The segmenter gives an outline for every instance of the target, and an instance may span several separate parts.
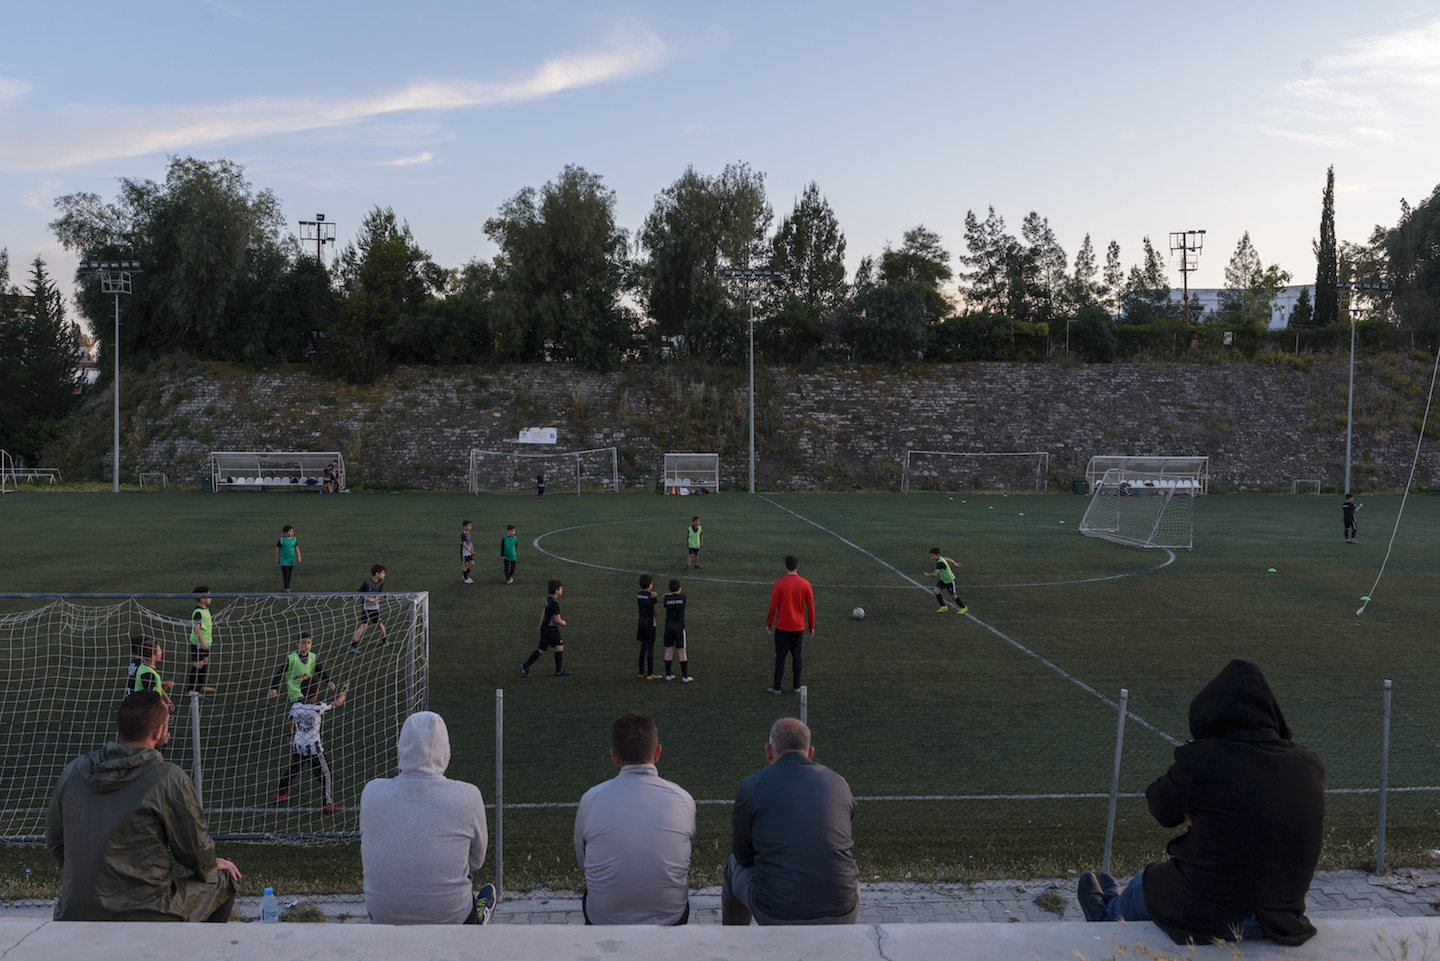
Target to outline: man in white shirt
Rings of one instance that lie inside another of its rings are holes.
[[[658,776],[656,765],[661,752],[656,725],[650,717],[632,712],[618,719],[612,727],[612,760],[620,769],[619,775],[588,790],[579,803],[574,834],[577,862],[584,869],[587,889],[582,906],[587,924],[638,924],[679,925],[689,921],[688,871],[695,828],[695,801],[683,788]]]

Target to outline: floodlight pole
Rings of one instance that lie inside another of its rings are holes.
[[[1205,230],[1170,232],[1170,253],[1180,255],[1180,270],[1182,274],[1184,305],[1184,321],[1187,329],[1189,325],[1188,274],[1198,268],[1198,257],[1203,247]]]
[[[120,461],[120,374],[119,355],[120,295],[132,293],[132,275],[141,271],[141,264],[137,261],[81,263],[80,273],[100,276],[102,293],[109,293],[115,295],[114,334],[112,345],[114,357],[113,392],[113,412],[112,493],[119,493]]]
[[[741,299],[747,301],[749,308],[748,330],[749,336],[749,492],[755,494],[755,398],[754,375],[754,320],[753,303],[760,297],[758,290],[752,289],[752,283],[782,277],[781,271],[747,269],[726,269],[724,275],[741,279]]]
[[[316,215],[316,221],[299,221],[302,241],[312,241],[316,242],[317,261],[323,264],[323,247],[325,243],[336,244],[335,227],[334,222],[326,222],[325,215],[321,213]]]
[[[1344,487],[1344,493],[1351,493],[1351,469],[1353,413],[1354,374],[1356,339],[1356,321],[1355,317],[1357,310],[1354,294],[1355,290],[1369,290],[1384,291],[1389,289],[1387,285],[1345,282],[1337,284],[1337,292],[1342,291],[1347,293],[1347,311],[1350,317],[1351,333],[1349,375],[1349,387],[1347,397],[1347,418]]]

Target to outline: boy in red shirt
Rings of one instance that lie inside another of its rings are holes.
[[[801,642],[806,627],[813,639],[815,610],[813,592],[810,582],[798,575],[798,559],[792,555],[785,557],[786,575],[774,581],[766,622],[767,634],[773,629],[775,648],[774,682],[767,693],[780,694],[787,653],[792,659],[793,689],[798,691],[801,684]]]

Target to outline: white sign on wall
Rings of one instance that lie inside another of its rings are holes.
[[[517,443],[526,444],[557,444],[557,428],[521,428]]]

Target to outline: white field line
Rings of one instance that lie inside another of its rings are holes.
[[[968,612],[965,616],[1022,652],[1035,659],[1061,676],[1114,709],[1119,710],[1119,703],[1076,677],[1048,659]],[[820,524],[762,495],[757,495],[760,499],[832,536],[887,568],[916,588],[929,592],[930,589],[880,557]],[[1127,709],[1126,716],[1159,736],[1174,746],[1184,743]],[[1174,560],[1174,554],[1167,551],[1170,555],[1168,563]]]

